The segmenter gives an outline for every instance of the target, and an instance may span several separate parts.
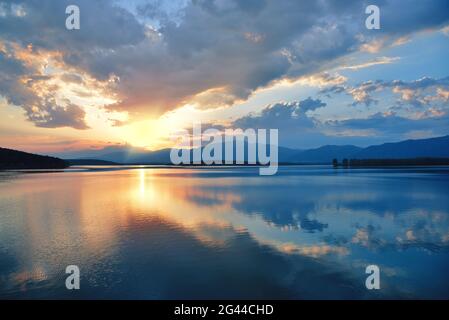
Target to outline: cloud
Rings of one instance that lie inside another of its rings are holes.
[[[86,114],[85,107],[93,106],[100,108],[115,101],[112,91],[116,83],[113,75],[105,81],[95,80],[83,71],[65,64],[60,52],[38,48],[29,43],[25,48],[15,42],[0,40],[0,68],[6,72],[0,74],[0,94],[9,104],[21,107],[25,112],[26,117],[38,127],[71,127],[77,129],[88,129],[84,118]],[[69,119],[70,115],[74,119]]]
[[[441,32],[447,36],[449,36],[449,25],[446,26],[441,29]]]
[[[428,77],[415,80],[409,82],[400,80],[385,81],[381,80],[369,80],[353,86],[345,85],[335,85],[321,90],[320,93],[328,96],[344,92],[352,96],[354,101],[352,105],[364,104],[368,106],[379,101],[375,98],[372,96],[377,93],[381,93],[388,89],[389,93],[393,93],[399,96],[397,103],[397,107],[408,105],[416,107],[428,107],[439,102],[443,102],[442,107],[447,107],[446,103],[448,98],[449,84],[449,77],[437,79]]]
[[[410,29],[416,30],[435,29],[439,29],[447,24],[449,8],[449,3],[444,0],[428,1],[424,2],[419,0],[411,0],[406,2],[398,1],[385,1],[380,5],[382,8],[381,19],[382,19],[380,31],[391,35],[406,34],[410,33]]]
[[[44,104],[42,109],[34,108],[27,109],[27,114],[30,120],[34,122],[38,127],[46,127],[50,128],[61,127],[71,127],[77,129],[87,129],[89,128],[84,121],[85,115],[86,114],[84,110],[77,106],[72,104],[69,104],[63,107],[55,105],[54,101],[49,101],[49,104]]]
[[[234,121],[231,125],[232,127],[245,129],[250,128],[278,129],[280,145],[287,146],[310,145],[310,146],[322,143],[326,140],[326,136],[322,132],[320,126],[320,122],[309,113],[326,106],[327,104],[318,99],[308,98],[298,102],[280,102],[266,106],[260,113],[247,115]]]
[[[325,0],[320,2],[279,0],[250,1],[246,0],[212,1],[199,0],[170,5],[159,2],[149,2],[138,7],[133,13],[125,7],[125,1],[91,0],[16,0],[1,2],[4,14],[0,16],[0,42],[15,44],[14,51],[25,49],[32,44],[31,56],[44,51],[53,55],[53,61],[69,73],[91,77],[91,85],[103,87],[114,102],[107,105],[108,110],[126,111],[134,115],[159,115],[195,100],[204,108],[223,107],[247,98],[258,88],[268,86],[278,80],[300,78],[320,71],[323,65],[357,50],[364,44],[372,40],[367,34],[364,24],[364,4],[357,1],[334,2]],[[382,2],[382,35],[388,35],[395,39],[426,28],[440,28],[448,23],[449,19],[446,1],[433,0],[424,2],[390,1]],[[23,102],[33,101],[42,110],[49,104],[36,102],[36,94],[22,82],[22,74],[12,79],[13,85],[6,84],[7,80],[1,80],[2,94],[12,103],[27,108]],[[79,5],[81,12],[81,29],[77,31],[65,30],[65,7],[70,4]],[[7,61],[16,71],[28,74],[42,74],[41,70],[27,66],[23,60]],[[74,77],[64,77],[63,83],[74,81]],[[112,77],[117,80],[105,87]],[[360,102],[370,101],[361,96]],[[46,96],[45,101],[51,101],[50,96]],[[406,6],[409,10],[398,10]]]
[[[311,86],[318,87],[322,88],[323,87],[343,85],[347,82],[348,78],[337,73],[331,74],[327,72],[321,72],[323,73],[314,74],[302,77],[297,80],[300,84],[305,85]]]
[[[442,88],[437,88],[437,99],[439,99],[445,102],[449,102],[449,90]]]
[[[332,246],[324,244],[315,245],[309,246],[299,246],[295,244],[291,243],[285,243],[280,246],[280,251],[290,254],[299,254],[316,258],[331,254],[337,254],[335,255],[345,256],[349,254],[349,249],[345,247],[339,246]]]
[[[370,225],[364,226],[357,225],[355,233],[351,240],[351,244],[365,247],[371,250],[390,249],[398,249],[405,250],[411,248],[420,248],[432,252],[446,251],[448,248],[448,236],[446,226],[446,217],[439,212],[430,212],[426,210],[422,210],[414,214],[405,219],[399,216],[395,217],[392,223],[399,226],[396,234],[388,235],[382,227]]]
[[[315,126],[313,119],[305,114],[309,111],[313,111],[326,105],[327,104],[318,99],[315,100],[310,97],[299,102],[281,102],[267,106],[258,114],[251,114],[238,119],[233,122],[233,127],[240,128],[281,128],[284,132],[290,129],[307,128],[314,128]]]
[[[448,78],[437,79],[423,78],[418,80],[407,82],[394,80],[390,81],[368,81],[358,86],[332,86],[321,91],[326,93],[328,88],[336,93],[342,90],[353,96],[354,104],[363,103],[369,105],[378,101],[372,97],[372,93],[379,93],[388,88],[393,95],[396,90],[402,90],[398,102],[385,111],[378,111],[362,118],[351,118],[339,120],[327,120],[323,118],[319,118],[311,112],[328,105],[321,100],[309,98],[299,102],[281,102],[267,106],[259,114],[250,114],[234,121],[231,126],[239,128],[279,128],[280,144],[284,146],[297,146],[301,144],[306,145],[310,142],[317,144],[328,143],[339,143],[351,141],[358,143],[366,143],[380,138],[394,140],[415,137],[426,137],[446,135],[449,127],[448,92],[445,88]],[[404,96],[403,90],[412,90],[427,103],[425,107],[416,108],[408,105],[415,97]]]
[[[48,0],[16,0],[1,2],[3,8],[8,11],[15,6],[21,6],[24,15],[10,15],[0,16],[0,35],[3,40],[15,42],[25,46],[31,43],[35,46],[49,50],[59,50],[67,54],[74,52],[81,52],[110,49],[123,45],[133,45],[145,39],[144,28],[131,13],[107,0],[98,0],[94,1],[86,0],[60,0],[56,1]],[[75,32],[69,31],[65,27],[65,20],[67,16],[65,12],[66,7],[75,4],[80,8],[81,16],[81,28]]]
[[[341,120],[331,120],[324,123],[325,128],[334,134],[338,134],[340,132],[351,131],[356,132],[362,130],[369,130],[374,135],[382,137],[397,138],[403,138],[414,132],[426,132],[425,136],[439,136],[447,134],[447,128],[449,128],[449,117],[447,114],[437,117],[425,117],[421,119],[412,119],[402,116],[400,116],[393,112],[388,112],[382,113],[378,112],[365,118]]]
[[[399,57],[378,57],[373,60],[354,65],[344,66],[343,66],[338,69],[345,70],[345,69],[352,70],[357,70],[370,67],[377,65],[390,64],[400,59]]]
[[[381,91],[384,87],[384,81],[380,80],[375,81],[369,80],[355,86],[350,86],[345,84],[339,85],[335,85],[322,89],[319,93],[326,96],[330,98],[331,94],[335,94],[346,93],[351,95],[354,101],[351,105],[355,105],[363,103],[368,106],[374,103],[378,103],[376,99],[372,98],[371,93],[377,91]]]
[[[364,52],[373,53],[377,53],[381,50],[386,46],[387,39],[383,38],[379,38],[381,39],[375,39],[371,41],[362,43],[360,46],[360,51]]]
[[[227,87],[222,87],[220,88],[212,88],[199,93],[195,95],[190,99],[189,104],[194,105],[196,109],[200,110],[203,109],[214,109],[228,106],[236,101],[236,99],[233,95],[229,93]]]
[[[449,77],[439,79],[435,79],[428,77],[423,77],[423,78],[410,82],[398,81],[394,81],[389,84],[393,92],[401,95],[401,100],[406,103],[419,107],[424,106],[428,106],[430,103],[438,100],[447,101],[445,92],[449,89]],[[429,90],[433,90],[432,94],[427,95],[429,92]]]
[[[77,129],[87,129],[84,106],[73,102],[71,98],[80,97],[89,91],[91,97],[98,98],[100,91],[107,92],[105,83],[110,79],[109,74],[102,82],[91,78],[88,71],[80,70],[72,56],[73,52],[79,55],[96,50],[109,50],[117,46],[135,44],[145,38],[142,27],[129,12],[121,8],[112,6],[110,2],[105,0],[95,1],[80,0],[76,2],[82,13],[82,28],[76,32],[70,32],[65,29],[65,9],[67,5],[74,4],[73,1],[40,1],[31,0],[27,1],[1,1],[0,6],[2,13],[0,17],[0,65],[2,72],[0,79],[0,93],[10,104],[22,107],[28,119],[39,127],[71,127]],[[104,31],[117,29],[112,37],[110,32]],[[76,84],[71,90],[67,84]],[[73,64],[64,63],[72,59]]]

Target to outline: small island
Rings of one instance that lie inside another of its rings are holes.
[[[54,157],[38,155],[20,151],[9,149],[4,148],[0,148],[0,170],[23,169],[63,169],[69,167],[69,163],[61,159]]]

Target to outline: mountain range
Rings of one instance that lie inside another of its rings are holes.
[[[282,147],[278,149],[280,163],[304,163],[329,164],[334,159],[394,159],[417,158],[449,158],[449,135],[447,136],[415,140],[407,140],[399,142],[376,145],[363,148],[351,145],[327,145],[313,149],[301,150]],[[59,153],[55,155],[68,160],[79,159],[90,159],[130,164],[170,164],[170,149],[163,149],[155,151],[149,151],[144,149],[128,146],[112,146],[97,150],[88,150],[73,152]],[[245,152],[245,160],[247,156]]]

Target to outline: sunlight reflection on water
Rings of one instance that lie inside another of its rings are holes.
[[[378,169],[345,171],[324,167],[293,167],[281,167],[278,176],[259,177],[257,168],[208,169],[134,168],[123,170],[111,167],[104,170],[82,168],[65,172],[28,174],[18,173],[0,173],[0,297],[19,298],[206,298],[448,298],[449,236],[449,176],[446,168],[432,169]],[[364,288],[365,268],[368,264],[379,264],[382,274],[382,290],[370,292]],[[82,289],[76,292],[64,289],[65,265],[80,265]]]

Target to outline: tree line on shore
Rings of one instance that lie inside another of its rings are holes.
[[[371,167],[404,166],[430,166],[445,165],[449,165],[449,158],[409,158],[405,159],[343,159],[340,163],[337,159],[333,159],[332,164],[335,167],[345,167],[343,168],[352,167]]]
[[[44,156],[38,155],[15,150],[3,148],[0,148],[0,170],[17,169],[61,169],[66,168],[70,165],[65,161],[56,157]]]

